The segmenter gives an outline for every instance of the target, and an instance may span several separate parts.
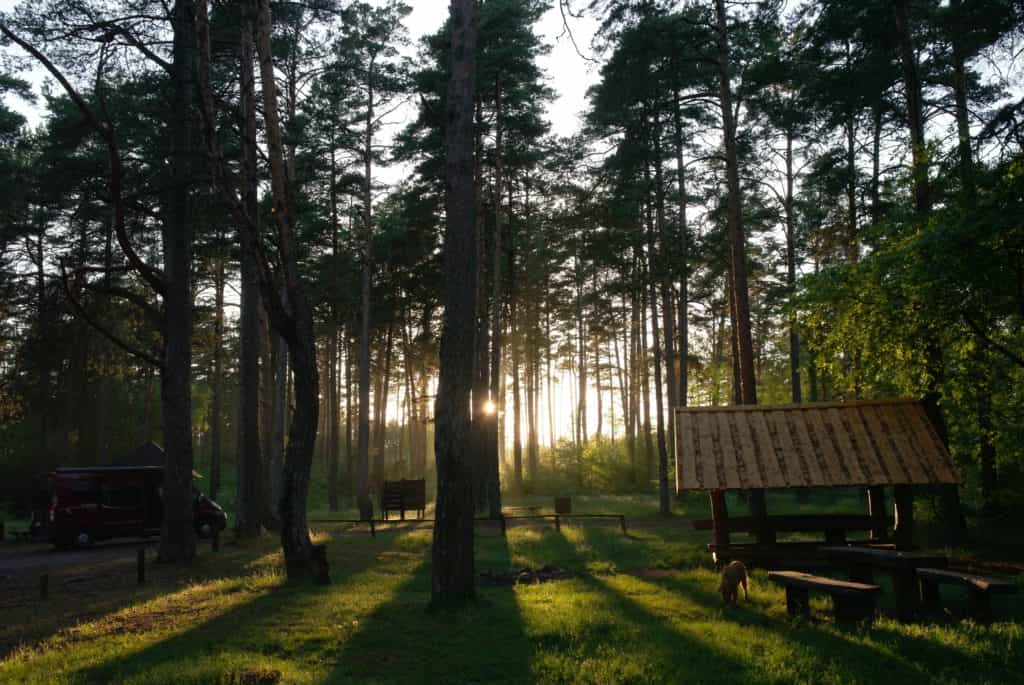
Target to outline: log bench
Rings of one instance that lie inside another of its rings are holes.
[[[996,593],[1001,594],[1015,594],[1019,589],[1013,581],[957,571],[934,568],[917,568],[917,577],[920,584],[922,602],[926,608],[935,611],[940,610],[940,602],[938,586],[942,584],[950,584],[964,586],[968,591],[968,610],[971,617],[980,623],[990,623],[992,619],[991,595]]]
[[[792,616],[810,616],[809,591],[828,593],[832,598],[834,614],[837,621],[872,621],[874,616],[875,597],[881,589],[876,585],[837,580],[795,571],[777,571],[768,573],[769,579],[785,588],[788,613]]]

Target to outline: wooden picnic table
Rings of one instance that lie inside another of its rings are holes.
[[[832,563],[846,568],[852,582],[870,584],[874,582],[874,569],[891,574],[899,606],[899,617],[904,620],[912,619],[920,610],[921,600],[917,577],[917,569],[922,567],[945,568],[948,563],[947,557],[939,554],[852,546],[827,546],[822,548]]]

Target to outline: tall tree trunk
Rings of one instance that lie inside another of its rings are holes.
[[[211,420],[210,498],[216,499],[220,487],[222,459],[223,403],[223,364],[224,318],[223,314],[225,281],[225,262],[223,232],[219,230],[214,282],[215,295],[214,314],[214,340],[211,403]]]
[[[657,318],[654,319],[656,384],[658,396],[659,428],[659,491],[660,513],[667,515],[671,513],[669,489],[669,450],[676,443],[673,424],[674,408],[677,404],[674,343],[675,333],[672,300],[673,291],[670,270],[673,254],[665,219],[665,186],[662,162],[662,132],[660,118],[655,115],[655,168],[656,220],[659,243],[657,247],[651,242],[651,252],[655,267],[651,284],[660,283],[664,332],[664,372],[667,382],[668,425],[666,430],[664,404],[661,397],[662,389],[661,371],[662,351],[657,340],[659,328]],[[655,292],[652,288],[652,305],[656,302]],[[652,314],[656,308],[652,306]]]
[[[750,321],[749,292],[748,288],[746,250],[736,133],[731,87],[731,69],[725,5],[724,0],[715,0],[716,8],[720,106],[722,115],[724,144],[726,158],[728,199],[727,218],[731,260],[732,297],[734,301],[736,318],[736,330],[741,402],[747,404],[757,404]]]
[[[647,354],[648,349],[647,336],[647,297],[642,291],[639,298],[640,304],[640,346],[638,360],[640,365],[641,389],[643,408],[643,421],[642,428],[645,448],[646,474],[644,491],[655,476],[655,447],[651,429],[651,416],[650,399],[651,391],[649,375],[650,366]],[[640,285],[641,292],[643,289],[641,278]]]
[[[736,353],[741,404],[752,405],[757,403],[756,386],[751,332],[746,250],[736,134],[736,127],[731,86],[731,63],[725,0],[715,0],[719,91],[725,153],[728,196],[727,218],[731,260],[732,296],[735,314],[735,327]],[[763,522],[766,517],[766,506],[763,491],[750,492],[751,515]],[[758,532],[758,541],[764,541],[766,529]]]
[[[881,103],[877,103],[872,108],[872,171],[870,191],[871,201],[871,220],[873,224],[878,224],[882,217],[880,183],[881,146],[882,120],[882,108]]]
[[[794,210],[793,131],[787,128],[786,135],[786,155],[785,159],[786,175],[785,217],[786,259],[787,273],[786,280],[789,299],[795,298],[796,276],[796,251]],[[790,377],[792,403],[798,404],[802,402],[802,390],[801,386],[799,338],[796,314],[792,313],[789,317]]]
[[[389,322],[385,338],[384,359],[381,366],[375,401],[374,424],[375,422],[373,446],[371,452],[372,457],[373,487],[378,486],[385,479],[387,414],[387,402],[390,390],[390,382],[394,340],[393,333],[394,319]]]
[[[687,213],[688,200],[683,145],[683,133],[680,96],[676,91],[673,113],[674,137],[678,191],[678,213],[680,246],[679,271],[680,289],[678,299],[679,365],[677,395],[678,406],[687,406],[689,386],[689,319],[688,315],[689,303],[689,283],[690,267],[689,263],[690,241]]]
[[[521,390],[520,385],[521,361],[520,338],[518,329],[517,306],[514,292],[511,292],[511,340],[513,392],[513,467],[514,479],[513,486],[516,494],[521,493],[523,488],[523,455],[521,429]],[[516,276],[514,262],[513,260],[512,284],[514,284]]]
[[[550,299],[546,299],[545,304],[545,336],[546,348],[545,353],[547,397],[547,413],[549,433],[549,444],[552,449],[552,454],[554,454],[553,448],[555,447],[555,431],[553,413],[552,372],[552,365],[551,365],[553,354],[551,348],[551,303]],[[546,285],[550,286],[550,275],[548,275]]]
[[[351,484],[355,483],[357,470],[355,455],[353,448],[353,405],[352,401],[353,387],[352,368],[354,358],[350,333],[346,328],[345,337],[345,448],[347,482]],[[355,494],[355,488],[349,490],[349,494]]]
[[[982,508],[984,512],[990,514],[995,512],[997,505],[996,495],[997,483],[996,450],[993,435],[992,404],[991,393],[987,388],[979,387],[977,402],[977,418],[980,437],[979,460],[981,471],[980,491],[981,491]]]
[[[471,404],[475,348],[476,310],[476,208],[474,180],[473,107],[479,8],[474,0],[452,0],[450,12],[451,40],[451,66],[446,107],[446,153],[445,310],[440,349],[440,374],[435,411],[435,453],[438,484],[431,570],[432,606],[462,605],[475,598],[473,470],[470,450],[472,431]]]
[[[372,152],[374,105],[373,61],[371,60],[367,81],[368,102],[365,122],[363,155],[364,167],[363,208],[363,256],[361,274],[361,309],[359,355],[360,380],[359,385],[360,399],[359,422],[359,458],[357,476],[358,487],[357,502],[361,519],[372,519],[373,511],[370,496],[370,375],[371,276],[373,264],[372,191]]]
[[[274,373],[275,380],[273,389],[271,449],[268,460],[270,495],[272,502],[272,509],[277,519],[281,516],[280,505],[283,494],[283,477],[285,446],[285,434],[287,429],[289,409],[288,396],[288,388],[291,371],[288,355],[288,349],[284,338],[274,332],[272,336],[274,341],[276,366]]]
[[[897,0],[893,5],[896,30],[903,72],[907,114],[913,155],[913,185],[916,211],[920,220],[925,220],[930,212],[932,199],[929,176],[927,147],[925,137],[922,89],[910,23],[908,0]],[[945,373],[944,358],[937,339],[937,331],[922,332],[928,339],[926,354],[930,382],[922,402],[926,411],[941,439],[948,447],[948,431],[939,404]],[[958,546],[967,542],[967,529],[962,510],[957,485],[942,487],[941,504],[948,544]]]
[[[964,30],[964,22],[960,19],[962,0],[950,0],[949,6],[954,18],[951,38],[954,74],[953,81],[955,104],[955,114],[958,138],[958,159],[962,190],[965,198],[969,204],[973,204],[976,196],[967,93],[966,63],[966,52]]]
[[[170,118],[171,160],[168,220],[163,232],[164,268],[166,276],[164,350],[164,365],[161,371],[161,402],[164,446],[167,456],[163,485],[164,517],[158,556],[163,562],[191,562],[196,550],[192,485],[193,458],[192,437],[191,374],[192,296],[191,264],[193,235],[189,190],[193,178],[191,120],[195,47],[193,24],[193,6],[191,0],[177,0],[173,12],[172,114]]]
[[[258,534],[267,509],[259,424],[261,332],[259,277],[255,238],[246,226],[239,226],[241,289],[239,383],[239,416],[237,465],[240,496],[237,511],[237,529],[239,534],[247,536]],[[242,160],[241,199],[246,213],[258,227],[258,166],[256,100],[254,65],[255,55],[253,5],[244,1],[241,6],[240,59],[240,102],[244,128],[241,142]],[[268,357],[265,361],[264,382],[273,389],[273,363]]]
[[[500,471],[499,460],[499,417],[503,413],[504,395],[502,388],[502,321],[503,299],[502,295],[503,235],[506,219],[502,201],[505,186],[503,141],[504,131],[504,116],[502,84],[500,74],[494,83],[495,105],[495,173],[493,198],[495,218],[492,265],[492,294],[490,354],[489,396],[494,408],[494,417],[488,419],[484,457],[487,461],[485,482],[487,509],[489,516],[497,519],[501,514]]]
[[[582,305],[583,287],[583,279],[579,271],[582,267],[580,263],[582,248],[576,256],[576,313],[578,368],[577,380],[578,384],[576,408],[576,441],[577,481],[579,485],[583,485],[582,453],[587,439],[587,383],[586,332]]]
[[[931,199],[928,164],[928,156],[925,137],[921,82],[909,21],[909,0],[895,0],[893,5],[898,47],[902,65],[907,116],[912,149],[913,181],[913,188],[916,210],[920,213],[927,213],[931,208]]]
[[[269,0],[256,0],[258,8],[256,42],[262,80],[263,104],[274,209],[278,230],[277,240],[285,293],[274,293],[264,277],[264,302],[288,345],[294,381],[294,410],[291,417],[282,476],[282,494],[279,508],[281,520],[280,534],[288,579],[292,580],[325,575],[326,559],[315,557],[309,534],[306,511],[310,472],[318,424],[318,373],[312,313],[299,272],[296,254],[291,195],[284,169],[284,148],[271,46],[271,16]]]
[[[331,389],[329,403],[330,426],[328,452],[328,506],[330,511],[335,512],[339,509],[339,418],[340,406],[338,372],[339,331],[340,321],[338,300],[341,296],[339,265],[339,225],[337,187],[337,169],[332,130],[332,148],[330,154],[331,175],[330,180],[330,203],[332,234],[331,272],[332,280],[328,343],[331,347],[328,356],[330,366],[329,375]]]

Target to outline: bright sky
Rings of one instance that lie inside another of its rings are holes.
[[[557,99],[548,107],[548,117],[556,134],[569,135],[578,129],[579,115],[585,107],[585,94],[588,87],[597,80],[596,68],[578,55],[568,35],[564,35],[562,18],[557,6],[552,1],[552,7],[538,24],[537,31],[543,41],[552,47],[551,52],[541,60],[541,65],[548,76],[550,84],[557,93]],[[448,3],[444,0],[408,0],[414,10],[406,22],[415,47],[423,36],[434,32],[443,24],[448,12]],[[584,54],[589,54],[589,45],[597,22],[588,17],[583,19],[569,19],[573,35]],[[8,105],[28,116],[32,123],[39,122],[39,112],[29,104],[8,96]],[[0,12],[9,12],[18,4],[18,0],[0,0]],[[38,87],[44,75],[40,68],[27,75]],[[385,4],[379,0],[369,0],[373,4]]]
[[[564,27],[562,17],[555,0],[551,0],[552,7],[543,17],[535,29],[542,40],[552,48],[540,63],[557,98],[548,105],[547,117],[555,134],[565,136],[575,133],[579,126],[579,118],[586,105],[586,91],[597,79],[596,66],[579,55]],[[421,38],[438,30],[447,16],[449,4],[446,0],[406,0],[414,9],[407,22],[412,45],[408,53],[414,56]],[[575,381],[569,373],[555,373],[553,416],[556,436],[571,436],[571,418]],[[569,17],[570,27],[576,44],[585,56],[590,54],[589,47],[597,22],[589,17],[578,19]],[[389,118],[390,130],[382,131],[380,142],[384,142],[415,115],[414,105],[410,105]],[[42,117],[39,107],[7,95],[7,104],[27,117],[31,125],[37,125]],[[408,174],[407,169],[396,167],[390,169],[378,168],[375,173],[378,180],[385,183],[398,182]],[[539,411],[541,443],[547,444],[549,432],[545,394]],[[38,94],[46,75],[40,67],[20,75],[32,81]],[[596,400],[592,390],[588,394],[588,423],[592,432],[596,423]],[[0,12],[10,12],[22,0],[0,0]],[[389,418],[394,418],[399,409],[395,400],[388,409]],[[17,48],[10,48],[12,54],[21,54]],[[385,4],[379,0],[368,0],[373,4]]]

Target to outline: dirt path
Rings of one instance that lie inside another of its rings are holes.
[[[10,580],[47,573],[64,575],[73,574],[94,574],[113,565],[121,565],[135,560],[138,549],[142,546],[152,549],[157,541],[153,540],[137,540],[100,543],[86,549],[58,550],[47,544],[13,544],[5,543],[0,546],[0,580]]]

